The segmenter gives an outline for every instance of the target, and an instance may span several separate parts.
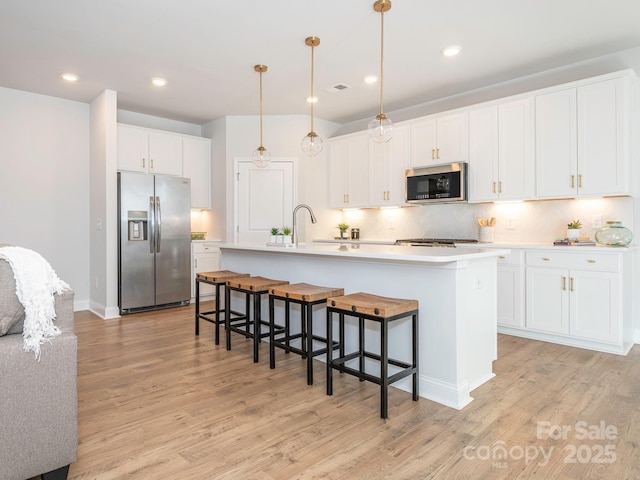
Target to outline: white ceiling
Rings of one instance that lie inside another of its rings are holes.
[[[264,114],[308,114],[309,108],[311,49],[304,44],[305,37],[316,34],[322,42],[315,50],[317,117],[343,124],[377,114],[380,86],[364,84],[364,76],[379,73],[380,51],[380,15],[373,11],[373,0],[0,0],[0,86],[86,102],[90,101],[107,88],[118,92],[118,108],[202,125],[221,116],[259,113],[259,76],[252,67],[261,62],[270,68],[263,76]],[[393,7],[385,16],[385,111],[390,111],[640,45],[640,0],[439,0],[393,0]],[[457,58],[445,58],[439,53],[442,47],[458,43],[464,49]],[[81,76],[75,85],[61,81],[59,74],[68,70]],[[150,86],[150,77],[165,77],[169,83],[164,89]],[[339,93],[328,93],[326,89],[341,82],[352,87]]]

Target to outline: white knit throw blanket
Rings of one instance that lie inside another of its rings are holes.
[[[60,293],[65,289],[70,288],[68,284],[61,280],[56,274],[48,262],[39,254],[31,250],[14,246],[0,247],[0,258],[4,259],[12,266],[16,287],[16,294],[25,311],[25,317],[23,331],[24,351],[34,351],[36,359],[40,360],[40,345],[61,333],[60,329],[52,323],[56,315],[54,305],[54,293]]]

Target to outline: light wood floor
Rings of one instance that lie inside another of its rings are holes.
[[[500,335],[499,358],[495,363],[496,378],[472,392],[475,400],[461,412],[424,399],[412,403],[410,394],[391,388],[388,421],[380,420],[378,387],[350,376],[335,375],[334,396],[325,396],[323,363],[316,362],[316,385],[307,387],[303,359],[279,350],[277,369],[269,370],[267,344],[261,344],[261,363],[252,364],[250,341],[235,335],[231,353],[213,343],[213,325],[203,322],[199,338],[194,335],[193,306],[104,321],[87,312],[76,313],[76,331],[78,336],[79,459],[70,469],[70,479],[326,479],[597,479],[640,479],[640,347],[635,347],[627,358]],[[610,439],[581,439],[576,424],[607,426]],[[570,428],[564,438],[553,439],[537,429],[538,421]],[[550,457],[545,464],[541,449]],[[597,463],[614,457],[612,463]],[[507,454],[499,456],[501,446]]]

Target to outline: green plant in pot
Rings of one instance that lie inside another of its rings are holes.
[[[340,233],[340,238],[342,239],[346,239],[346,231],[348,230],[349,226],[349,225],[345,223],[341,223],[336,227],[339,229]]]
[[[282,234],[284,235],[283,242],[283,243],[287,244],[291,244],[292,242],[292,231],[290,227],[286,226],[282,227]]]
[[[271,237],[270,238],[270,243],[277,243],[278,240],[278,236],[281,235],[278,227],[272,227],[270,233]]]
[[[580,230],[582,226],[582,224],[580,220],[573,220],[573,221],[567,224],[567,238],[571,240],[577,240],[580,236]]]

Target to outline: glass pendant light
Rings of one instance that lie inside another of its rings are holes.
[[[314,104],[316,100],[314,93],[314,48],[320,44],[320,38],[313,36],[305,38],[305,44],[311,47],[311,95],[309,100],[311,104],[311,131],[301,140],[301,148],[304,154],[308,156],[315,156],[321,152],[323,147],[323,140],[314,132]]]
[[[267,71],[268,66],[260,64],[254,66],[254,71],[259,72],[260,78],[260,145],[253,153],[252,158],[255,165],[262,168],[266,167],[270,164],[271,158],[271,154],[263,145],[263,134],[262,113],[263,107],[262,84],[262,74]]]
[[[391,9],[391,0],[377,0],[373,6],[374,10],[381,14],[381,50],[380,73],[380,112],[368,125],[368,132],[371,139],[378,143],[383,143],[388,141],[392,138],[393,128],[393,123],[384,112],[383,107],[384,66],[384,13]]]

